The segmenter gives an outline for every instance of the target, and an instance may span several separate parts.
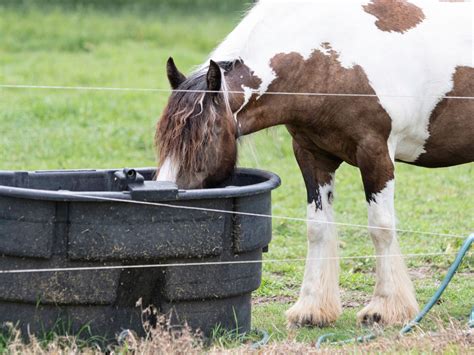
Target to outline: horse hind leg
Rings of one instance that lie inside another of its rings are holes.
[[[368,204],[368,210],[369,232],[374,244],[376,253],[376,283],[374,293],[369,304],[358,313],[358,321],[366,324],[377,323],[388,325],[405,323],[415,316],[418,311],[418,307],[413,286],[408,274],[404,261],[401,255],[395,231],[394,192],[394,167],[387,151],[375,155],[369,150],[362,150],[358,155],[358,163],[361,171]]]

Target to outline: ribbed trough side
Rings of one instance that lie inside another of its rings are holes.
[[[119,269],[22,273],[0,273],[0,322],[12,322],[36,334],[55,328],[77,334],[87,324],[93,334],[112,338],[123,329],[131,329],[142,334],[141,308],[135,306],[140,299],[142,306],[153,305],[164,314],[172,314],[173,323],[186,323],[208,334],[218,325],[230,330],[246,331],[250,329],[251,292],[259,287],[261,280],[261,263],[243,263],[228,265],[170,266],[166,265],[228,261],[259,261],[271,238],[271,219],[235,214],[241,212],[271,215],[271,191],[280,184],[279,178],[271,173],[246,169],[238,170],[233,178],[217,189],[183,191],[168,183],[162,184],[152,181],[153,169],[109,170],[25,172],[0,172],[0,270],[11,270],[115,266]],[[136,200],[162,203],[193,208],[187,209],[126,203]],[[156,264],[162,267],[126,269],[119,266]],[[94,200],[91,196],[116,199],[121,201]],[[214,210],[223,210],[233,213],[221,213]]]

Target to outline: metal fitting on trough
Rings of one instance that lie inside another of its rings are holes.
[[[117,185],[118,191],[129,191],[133,200],[155,202],[153,201],[173,200],[177,198],[178,194],[178,188],[175,183],[169,182],[147,181],[146,182],[143,176],[134,169],[126,168],[121,171],[114,172],[115,179],[114,180]]]

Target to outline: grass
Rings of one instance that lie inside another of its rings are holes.
[[[135,9],[129,12],[125,5],[116,10],[85,5],[68,8],[51,3],[43,9],[27,1],[22,6],[0,6],[0,84],[17,84],[155,88],[167,88],[165,61],[172,54],[182,71],[187,72],[204,61],[211,50],[235,26],[243,10],[221,11],[190,11]],[[15,89],[0,89],[0,169],[15,170],[155,166],[153,142],[155,124],[168,97],[163,93]],[[324,333],[362,334],[365,330],[355,326],[355,313],[368,301],[374,285],[374,260],[369,258],[342,261],[341,284],[345,313],[333,326],[326,328],[306,328],[290,332],[286,329],[284,312],[297,297],[304,266],[302,262],[264,265],[262,286],[254,295],[253,326],[270,331],[272,344],[286,344],[296,341],[308,345]],[[397,164],[397,194],[396,204],[399,229],[466,235],[472,231],[474,169],[472,165],[432,170]],[[292,152],[289,136],[283,128],[275,128],[244,139],[241,145],[239,165],[272,170],[282,177],[283,184],[273,195],[273,214],[278,215],[304,217],[306,209],[304,186]],[[435,308],[423,326],[427,330],[437,328],[439,319],[446,328],[452,318],[464,324],[472,306],[472,292],[474,288],[473,257],[470,253],[443,297],[443,302]],[[355,168],[345,165],[337,173],[336,217],[339,222],[362,224],[367,222],[365,200],[359,173]],[[266,258],[279,259],[304,258],[306,250],[305,224],[274,219],[272,244]],[[407,259],[421,305],[434,293],[453,257],[426,257]],[[403,252],[410,253],[455,252],[463,240],[402,232],[399,236]],[[368,255],[373,253],[373,247],[364,228],[339,227],[342,256]],[[215,343],[230,347],[237,346],[231,337],[220,334]],[[12,340],[5,335],[0,335],[0,354]],[[386,335],[394,334],[395,329],[387,329]]]

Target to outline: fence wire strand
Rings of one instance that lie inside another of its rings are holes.
[[[57,90],[91,91],[139,92],[178,93],[219,93],[223,91],[205,90],[191,90],[159,88],[117,87],[105,87],[83,86],[51,85],[0,84],[0,88],[7,89],[34,89]],[[435,97],[439,99],[470,100],[474,100],[474,97],[470,96],[449,96],[443,95],[439,96],[433,95],[417,96],[413,95],[385,94],[344,93],[305,92],[297,92],[275,91],[260,92],[259,90],[252,90],[252,94],[261,95],[299,96],[321,96],[344,97],[378,98],[383,97],[400,98],[423,99]],[[238,91],[226,90],[227,93],[232,94],[244,94],[244,91]]]
[[[224,210],[192,206],[177,205],[166,203],[131,200],[79,194],[74,194],[70,192],[62,191],[56,192],[63,195],[66,197],[79,197],[93,200],[109,202],[114,202],[150,206],[189,210],[236,215],[274,219],[320,224],[325,224],[363,229],[387,230],[402,233],[408,233],[415,234],[436,236],[452,238],[465,239],[466,236],[454,234],[425,231],[421,231],[405,229],[391,228],[361,224],[357,224],[340,222],[317,220],[304,218],[263,214],[247,212]],[[466,233],[467,236],[470,233]]]
[[[111,270],[144,269],[174,267],[208,266],[268,263],[292,263],[316,260],[344,260],[373,259],[389,257],[415,258],[433,256],[445,256],[456,254],[452,252],[433,252],[431,253],[403,254],[396,254],[378,255],[374,254],[368,255],[344,256],[313,258],[260,259],[256,260],[215,261],[213,262],[189,262],[162,264],[119,265],[83,267],[70,267],[48,268],[0,270],[0,275],[5,274],[17,274],[34,273],[57,272],[91,271],[100,270]],[[163,203],[119,199],[95,196],[79,195],[70,192],[62,191],[57,191],[66,197],[79,196],[88,200],[95,200],[161,207],[194,210],[213,213],[234,214],[254,217],[271,218],[281,219],[295,221],[302,221],[314,223],[322,223],[340,225],[349,227],[381,229],[409,233],[426,234],[439,236],[460,238],[464,239],[464,237],[458,235],[397,229],[393,229],[373,226],[325,221],[317,221],[309,219],[291,217],[279,216],[233,211],[213,209],[190,206],[175,205]]]
[[[372,259],[396,257],[409,258],[416,258],[430,256],[444,256],[457,254],[454,252],[439,252],[437,253],[401,254],[373,255],[342,256],[313,258],[299,258],[277,259],[244,260],[228,261],[175,263],[128,265],[114,265],[102,266],[80,267],[39,268],[35,269],[20,269],[0,270],[0,275],[5,274],[18,274],[37,273],[60,272],[88,271],[109,270],[145,269],[175,267],[191,267],[208,266],[229,265],[269,263],[291,263],[307,261],[328,260],[349,260]]]
[[[0,270],[0,274],[11,274],[57,272],[92,271],[99,270],[116,270],[179,267],[226,265],[265,263],[286,263],[316,260],[341,260],[374,259],[386,257],[393,257],[414,258],[432,256],[448,256],[456,253],[439,252],[433,253],[378,255],[366,255],[327,257],[313,259],[303,258],[281,259],[246,260],[206,262],[193,262],[162,264],[118,265],[87,267],[74,267],[27,269]],[[328,224],[345,227],[369,229],[388,230],[400,233],[405,233],[465,239],[462,235],[383,227],[349,223],[316,220],[304,218],[234,211],[152,202],[131,200],[76,194],[66,191],[57,192],[68,197],[74,196],[97,201],[104,201],[189,210],[265,218],[321,224]],[[154,88],[102,87],[46,85],[28,85],[0,84],[1,89],[35,89],[58,90],[93,91],[169,93],[176,92],[208,93],[217,93],[221,91],[201,90],[178,90]],[[261,93],[255,89],[252,94],[277,95],[311,96],[358,97],[376,98],[381,97],[426,99],[431,96],[389,95],[363,94],[307,92],[269,92]],[[474,100],[474,97],[464,96],[436,96],[440,99]],[[227,93],[242,94],[242,91],[227,91]]]

